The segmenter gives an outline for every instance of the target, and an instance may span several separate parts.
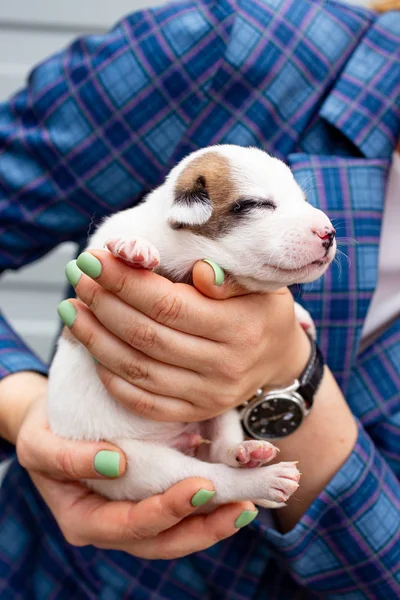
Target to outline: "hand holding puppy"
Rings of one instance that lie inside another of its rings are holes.
[[[250,502],[235,503],[217,508],[210,515],[193,515],[197,508],[208,502],[213,496],[213,484],[206,479],[196,478],[186,479],[171,488],[163,494],[154,496],[139,503],[125,502],[112,502],[90,491],[79,480],[123,476],[126,468],[126,458],[119,448],[106,442],[89,442],[65,440],[54,435],[49,429],[45,410],[47,386],[46,378],[36,373],[20,372],[9,376],[0,382],[0,432],[3,437],[16,444],[19,462],[25,467],[42,497],[50,509],[67,541],[76,546],[92,545],[101,548],[125,551],[135,556],[152,559],[172,559],[205,549],[222,539],[232,535],[252,520],[256,513],[254,505]]]
[[[173,283],[155,274],[142,270],[133,270],[104,251],[93,251],[77,261],[88,274],[98,273],[94,280],[75,271],[76,292],[81,300],[68,300],[74,312],[71,332],[100,363],[97,367],[99,377],[111,395],[133,412],[156,421],[197,421],[211,418],[244,402],[262,385],[288,384],[302,371],[309,355],[309,342],[295,318],[293,298],[286,287],[266,295],[249,294],[226,279],[222,285],[215,285],[215,275],[209,263],[197,262],[193,272],[194,285],[204,294],[189,286]],[[222,302],[205,298],[204,293],[212,298],[229,299]]]

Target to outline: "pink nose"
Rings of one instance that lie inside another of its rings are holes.
[[[334,238],[336,233],[336,230],[332,227],[325,227],[322,229],[314,229],[313,232],[324,242],[323,245],[324,247],[329,248],[333,243]]]

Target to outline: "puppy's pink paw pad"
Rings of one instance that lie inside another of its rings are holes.
[[[134,267],[148,269],[150,270],[156,267],[160,261],[159,251],[148,241],[140,238],[130,240],[123,238],[117,238],[115,239],[111,239],[106,242],[105,246],[113,255]]]
[[[246,468],[254,468],[266,463],[275,458],[278,451],[278,449],[268,442],[255,440],[247,440],[238,445],[235,450],[234,453],[235,458],[239,465]]]

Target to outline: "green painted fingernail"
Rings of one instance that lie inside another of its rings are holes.
[[[215,491],[210,491],[205,489],[201,489],[192,497],[191,502],[192,506],[197,507],[203,505],[209,501],[215,495]]]
[[[64,324],[70,328],[73,326],[77,313],[72,303],[67,300],[63,300],[58,306],[57,310],[60,317]]]
[[[244,527],[251,523],[256,517],[258,514],[258,510],[253,511],[249,511],[247,510],[243,512],[242,512],[240,516],[236,519],[235,523],[235,527],[239,529],[240,528]]]
[[[95,279],[95,278],[99,277],[102,271],[102,265],[98,259],[88,252],[83,252],[78,256],[76,263],[80,270],[90,277]]]
[[[95,364],[99,364],[99,363],[98,359],[93,356],[92,357],[92,358]]]
[[[75,288],[79,281],[82,274],[82,272],[78,267],[76,263],[76,260],[72,260],[66,265],[65,270],[65,274],[69,283]]]
[[[213,261],[209,259],[205,259],[202,261],[210,265],[214,271],[215,283],[216,286],[221,286],[224,282],[225,278],[225,274],[223,270],[218,264]]]
[[[101,475],[112,478],[118,477],[120,473],[119,470],[120,456],[118,452],[112,451],[104,450],[97,453],[94,459],[94,467],[97,472]]]

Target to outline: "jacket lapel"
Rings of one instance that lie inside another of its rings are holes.
[[[306,192],[309,202],[328,214],[336,228],[338,241],[344,241],[346,245],[340,245],[337,260],[320,280],[302,286],[299,301],[311,314],[315,321],[322,350],[327,362],[344,390],[355,361],[365,318],[377,282],[380,232],[386,181],[390,164],[389,159],[371,159],[301,154],[291,154],[288,159],[296,179]]]
[[[344,134],[360,151],[366,158],[389,158],[400,137],[400,10],[380,15],[369,29],[348,62],[342,74],[320,110],[320,117]]]

